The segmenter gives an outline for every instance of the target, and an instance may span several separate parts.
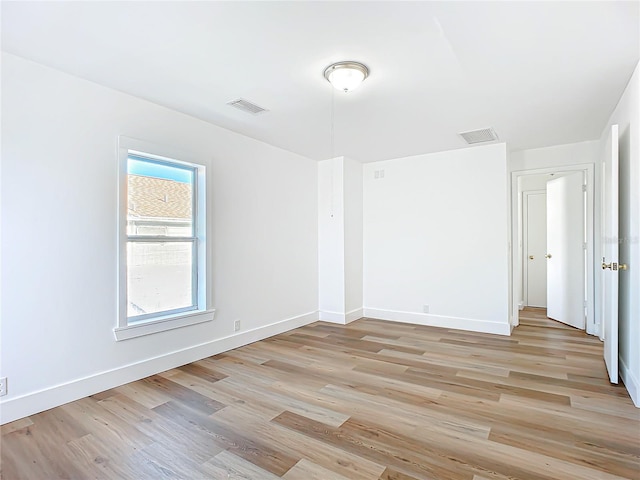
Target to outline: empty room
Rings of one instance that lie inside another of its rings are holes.
[[[391,480],[608,480],[640,477],[640,1],[419,1],[1,1],[0,332],[0,477],[4,480],[98,479]]]

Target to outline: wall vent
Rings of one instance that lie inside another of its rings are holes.
[[[258,115],[262,113],[269,111],[253,103],[243,99],[239,99],[227,103],[227,104],[240,110],[253,115]]]
[[[494,141],[499,139],[493,128],[486,128],[477,130],[458,133],[468,144],[473,144]]]

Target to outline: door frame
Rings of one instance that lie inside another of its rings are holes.
[[[546,194],[546,190],[527,190],[522,192],[523,197],[522,202],[522,254],[521,259],[523,272],[522,277],[522,301],[525,306],[529,303],[528,298],[528,266],[529,262],[527,261],[528,243],[528,200],[530,195],[535,195]]]
[[[510,319],[512,328],[519,325],[518,315],[523,306],[521,295],[523,291],[523,231],[522,227],[523,223],[522,208],[523,199],[518,190],[518,178],[526,176],[573,171],[583,171],[586,179],[586,226],[587,240],[586,245],[587,257],[585,277],[586,281],[586,333],[593,335],[599,335],[599,329],[595,322],[595,291],[594,286],[595,276],[594,247],[596,242],[594,224],[595,217],[594,188],[594,164],[572,164],[553,167],[513,171],[511,173],[511,245],[516,247],[511,249],[511,283],[510,287],[511,307]]]

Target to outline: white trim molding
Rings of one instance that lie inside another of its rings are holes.
[[[444,316],[412,312],[396,311],[383,309],[369,308],[365,307],[363,311],[365,317],[391,321],[407,323],[444,328],[478,332],[509,336],[511,333],[511,326],[508,321],[498,322],[486,320]]]
[[[215,309],[211,309],[206,311],[196,311],[175,315],[171,315],[164,318],[160,317],[156,320],[127,325],[127,326],[114,328],[114,334],[117,342],[128,339],[178,328],[211,321],[214,319]]]
[[[319,311],[319,320],[322,321],[344,325],[347,316],[343,313],[331,311]]]
[[[330,311],[319,311],[319,320],[331,323],[337,323],[335,324],[345,325],[361,318],[364,316],[363,312],[363,308],[359,308],[345,313]]]
[[[0,425],[73,401],[186,364],[243,346],[314,322],[318,320],[318,311],[308,313],[278,321],[268,325],[210,341],[113,369],[101,372],[49,388],[0,401]]]
[[[347,324],[364,317],[363,308],[358,308],[346,313],[345,318],[345,324]]]
[[[625,363],[621,356],[619,359],[619,371],[621,379],[624,384],[633,402],[636,407],[640,408],[640,383],[639,381]]]

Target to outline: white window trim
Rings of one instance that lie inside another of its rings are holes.
[[[193,156],[172,148],[124,136],[118,137],[118,234],[118,312],[117,325],[113,330],[116,341],[124,340],[210,321],[214,319],[215,309],[210,307],[211,301],[207,286],[211,271],[209,267],[207,248],[208,229],[210,224],[206,216],[206,195],[207,175],[205,167],[199,162],[194,161]],[[201,241],[197,242],[197,309],[184,312],[165,315],[160,314],[154,318],[129,324],[127,314],[127,185],[127,159],[130,154],[134,154],[149,158],[183,164],[196,169],[196,189],[198,193],[195,203],[196,211],[196,235]]]

